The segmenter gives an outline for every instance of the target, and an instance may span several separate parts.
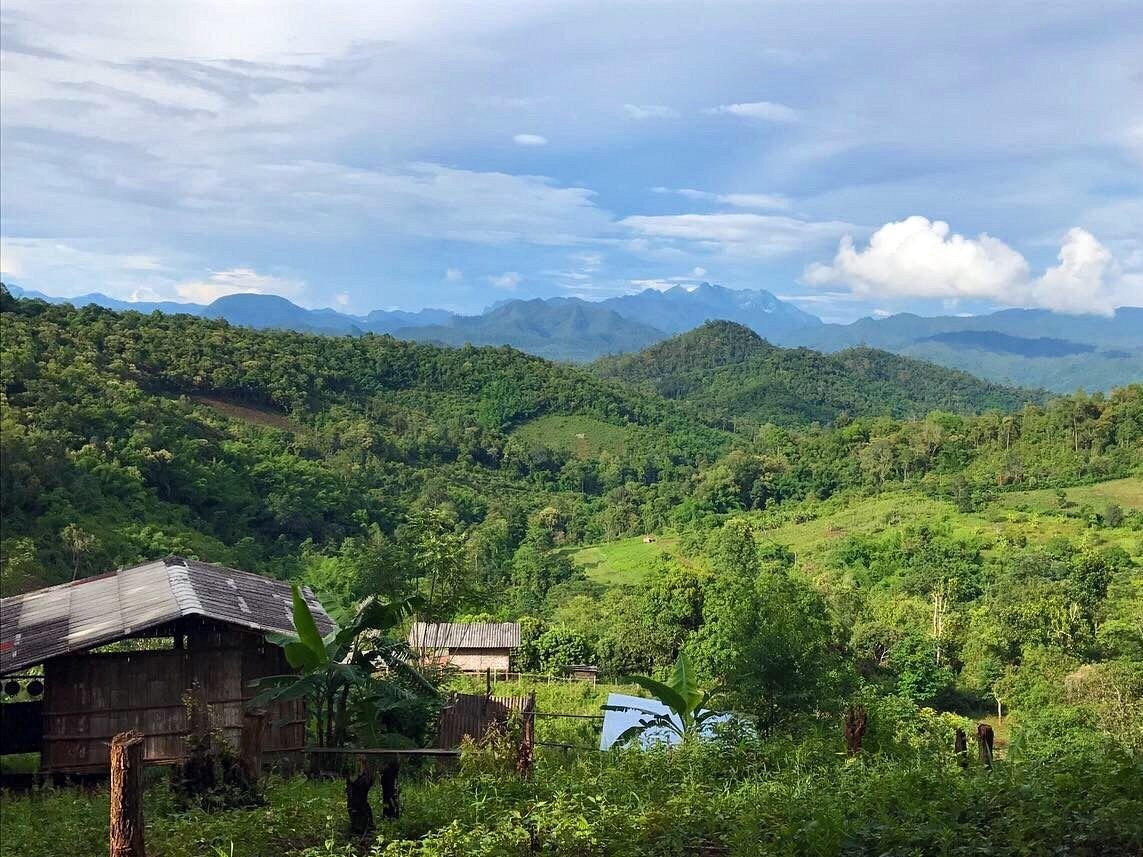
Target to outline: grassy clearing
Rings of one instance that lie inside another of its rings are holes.
[[[1143,478],[1130,477],[1116,480],[1064,489],[1067,500],[1077,505],[1090,505],[1098,511],[1102,511],[1111,503],[1117,504],[1124,510],[1143,509]],[[1058,511],[1057,491],[1046,489],[1034,491],[1016,492],[1005,494],[997,501],[997,505],[1014,508],[1026,507],[1039,512]]]
[[[638,428],[633,426],[616,426],[590,417],[580,416],[544,416],[520,426],[514,434],[527,444],[543,446],[551,449],[569,451],[582,460],[596,459],[604,452],[618,455],[623,453],[634,440]]]
[[[1068,499],[1076,505],[1061,511],[1054,490],[1004,493],[979,512],[962,513],[952,503],[908,491],[829,502],[818,510],[819,516],[807,521],[774,524],[773,518],[761,513],[748,516],[757,524],[759,540],[777,542],[796,553],[798,567],[811,574],[823,569],[835,544],[852,535],[873,535],[893,529],[924,524],[949,527],[957,537],[976,538],[1000,551],[1008,542],[1043,544],[1054,538],[1089,539],[1094,546],[1119,546],[1135,557],[1143,553],[1143,540],[1138,532],[1124,527],[1093,529],[1075,513],[1078,506],[1089,505],[1100,511],[1113,501],[1126,510],[1143,508],[1143,479],[1130,478],[1067,489]],[[675,536],[664,536],[649,545],[638,537],[581,548],[570,553],[570,558],[592,581],[609,586],[639,583],[662,552],[684,562]]]
[[[592,546],[571,551],[570,558],[577,567],[582,568],[589,579],[604,586],[616,586],[636,583],[643,579],[659,556],[665,553],[674,558],[680,558],[677,537],[669,536],[657,537],[653,543],[645,543],[640,536]]]

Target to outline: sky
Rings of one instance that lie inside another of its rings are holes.
[[[97,291],[122,299],[206,302],[233,292],[275,293],[303,305],[351,312],[432,306],[472,313],[502,299],[560,296],[594,299],[709,280],[732,288],[764,288],[832,322],[895,312],[976,313],[1013,305],[1105,314],[1120,305],[1143,305],[1143,18],[1137,3],[662,3],[641,2],[307,3],[5,0],[0,15],[0,266],[4,281],[64,298]]]

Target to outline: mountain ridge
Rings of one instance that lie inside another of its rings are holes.
[[[905,312],[881,318],[866,317],[848,324],[826,323],[764,289],[732,289],[708,282],[693,287],[654,288],[593,302],[575,297],[511,298],[493,303],[479,314],[461,315],[444,309],[375,310],[365,315],[350,315],[331,308],[307,310],[280,296],[253,294],[227,295],[207,305],[170,302],[127,302],[95,292],[67,301],[74,304],[93,303],[121,311],[185,313],[263,329],[280,328],[331,335],[390,334],[411,340],[444,344],[509,345],[552,360],[589,362],[605,355],[631,352],[719,318],[745,324],[769,341],[785,347],[806,347],[829,353],[863,345],[960,370],[1003,384],[1070,392],[1076,389],[1107,390],[1143,379],[1143,308],[1121,307],[1111,317],[1062,315],[1039,309],[1008,309],[977,316],[922,316]],[[11,286],[12,294],[58,302],[63,300]]]

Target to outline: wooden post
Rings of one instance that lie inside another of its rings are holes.
[[[851,706],[847,711],[844,722],[844,733],[848,755],[852,757],[861,751],[863,738],[868,725],[868,715],[863,706]]]
[[[239,763],[243,774],[251,786],[257,783],[261,773],[265,715],[265,710],[258,709],[245,712],[243,720],[239,749]]]
[[[110,812],[109,851],[110,857],[145,857],[142,778],[143,774],[143,735],[135,730],[116,734],[112,741],[110,752]]]
[[[400,818],[398,777],[400,764],[398,758],[387,763],[383,769],[381,776],[382,810],[383,817],[390,820]]]
[[[531,693],[527,699],[522,712],[523,716],[521,743],[518,749],[517,764],[517,772],[524,779],[530,778],[533,766],[535,737],[534,733],[535,717],[535,694]]]
[[[359,772],[356,778],[351,778],[348,772],[345,774],[347,809],[351,834],[360,835],[373,831],[374,826],[373,812],[368,800],[368,794],[374,782],[374,774],[362,758],[359,763]]]
[[[994,756],[994,731],[990,725],[983,723],[979,723],[977,729],[977,736],[981,762],[991,770]]]

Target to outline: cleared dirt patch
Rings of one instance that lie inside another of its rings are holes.
[[[218,398],[200,395],[194,395],[189,398],[197,403],[207,406],[228,418],[256,425],[294,433],[299,433],[303,431],[302,427],[281,413],[262,407],[238,404]]]

